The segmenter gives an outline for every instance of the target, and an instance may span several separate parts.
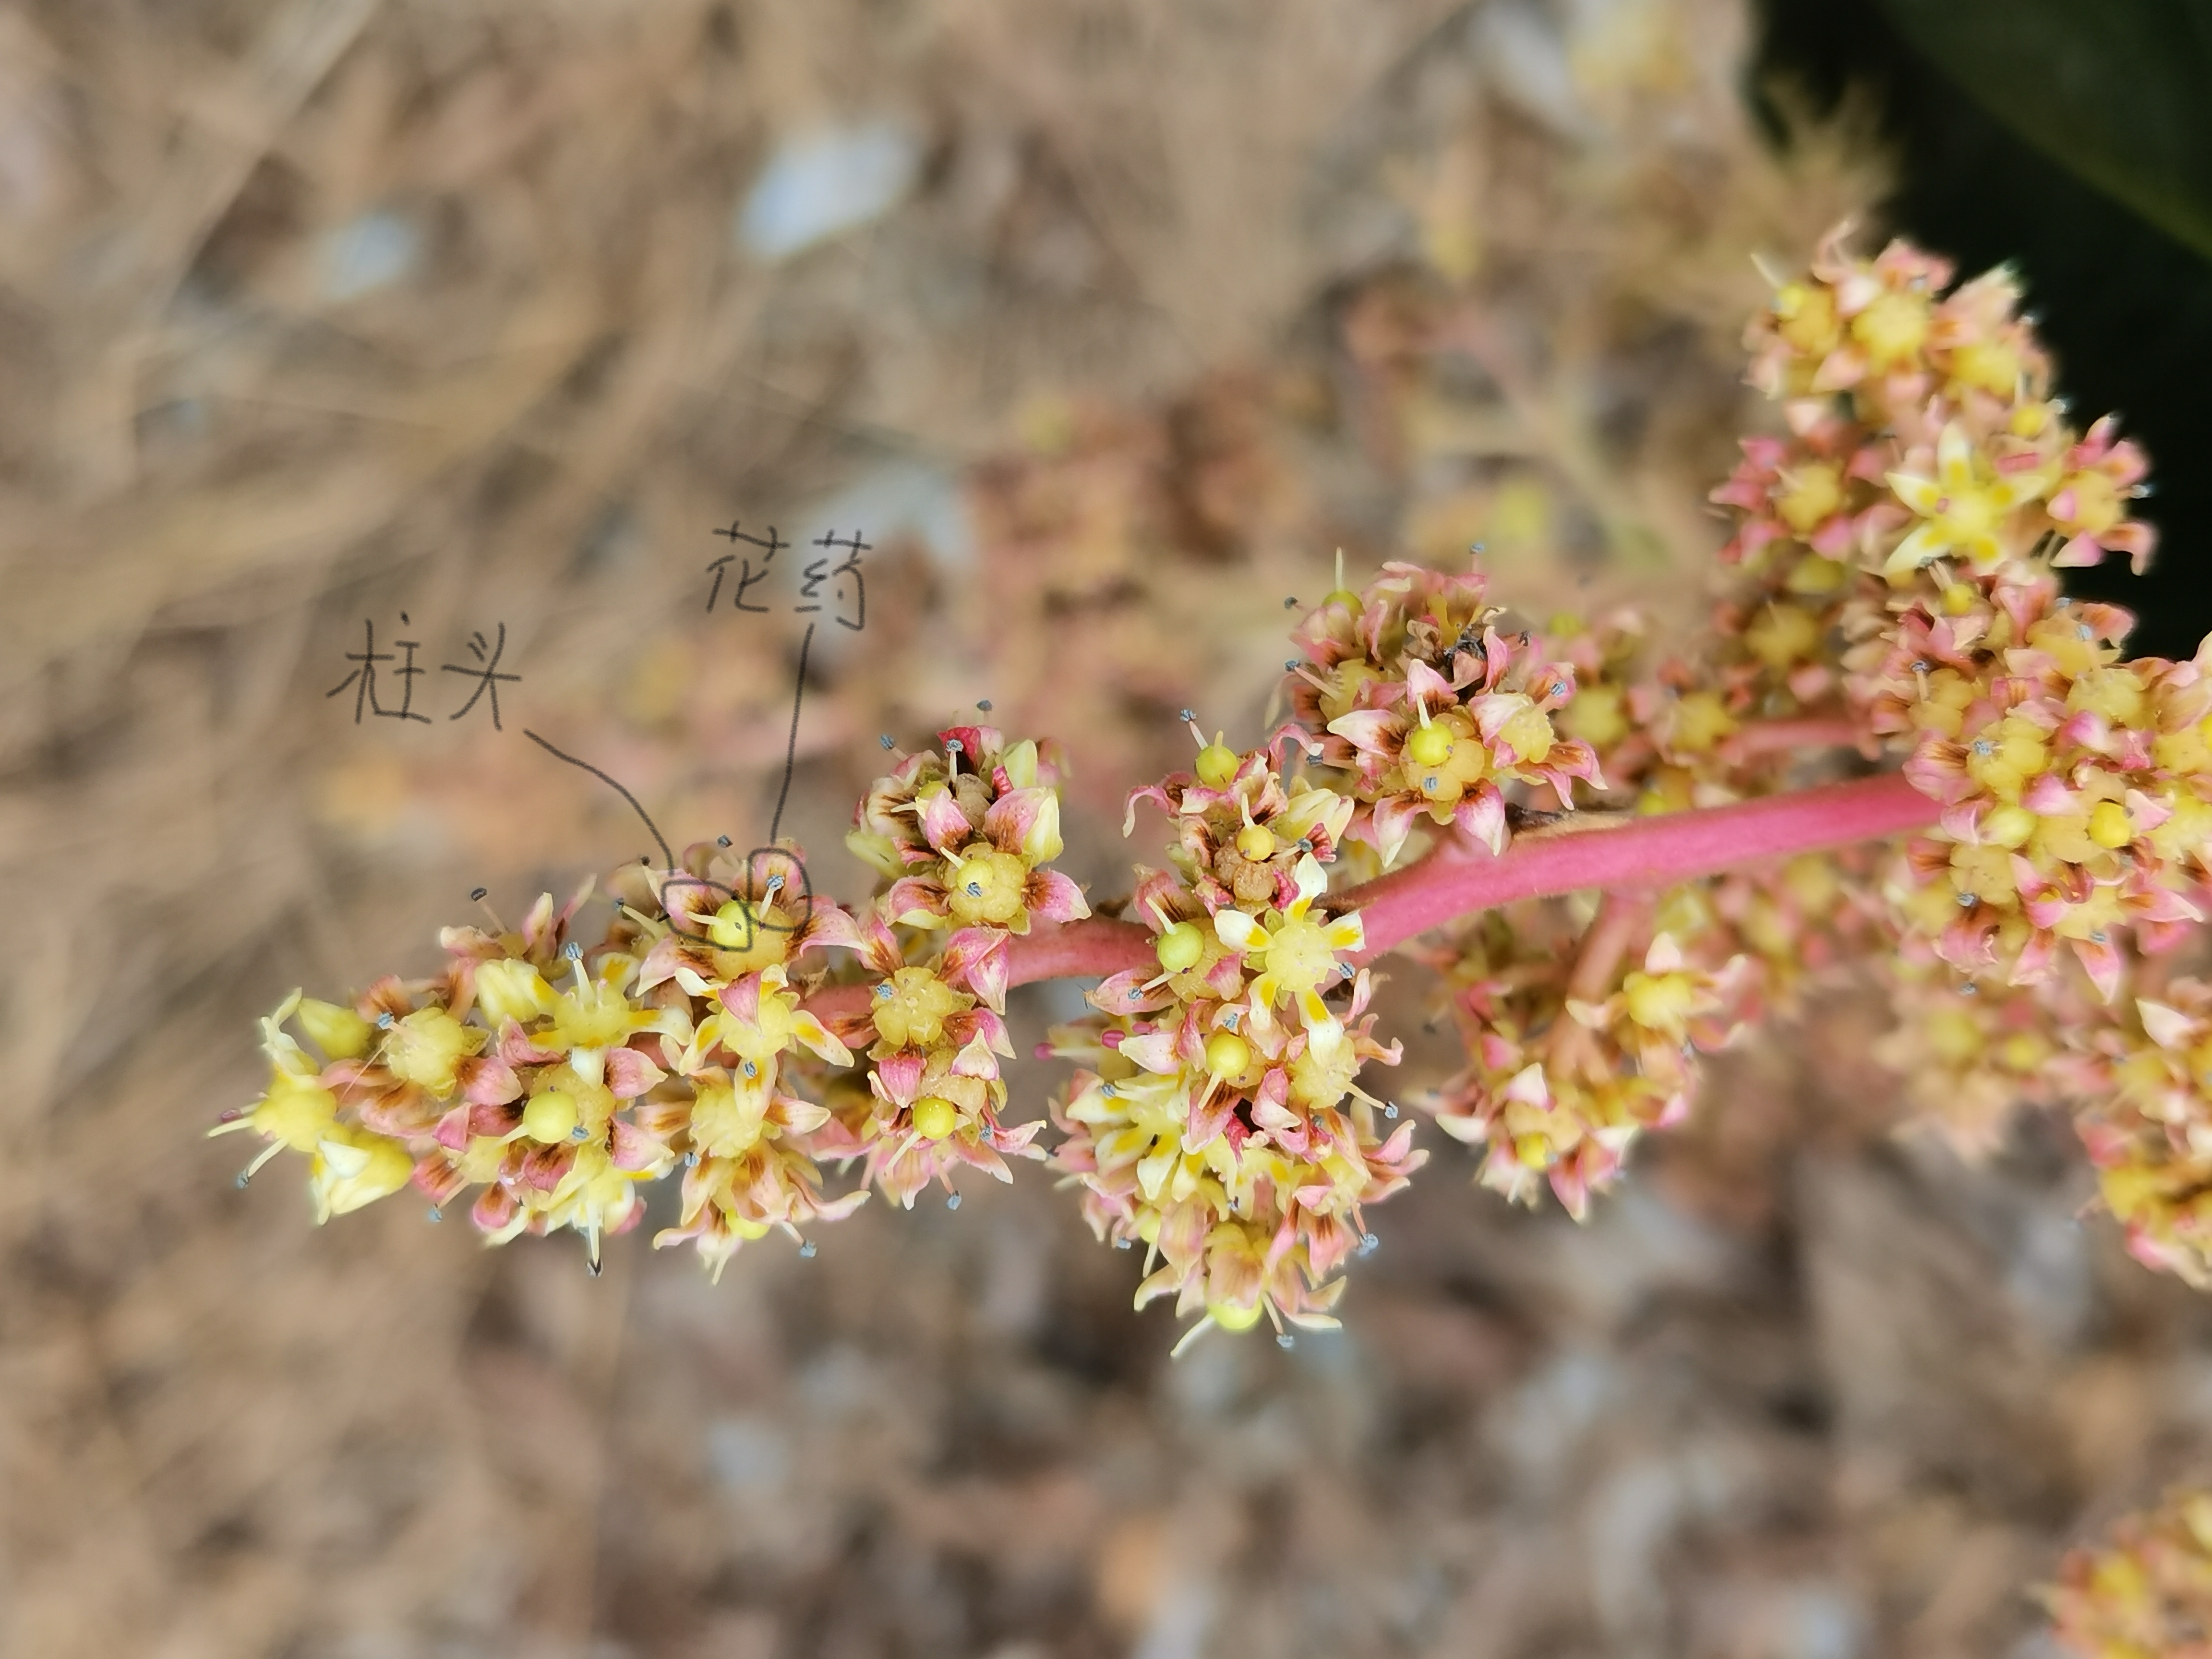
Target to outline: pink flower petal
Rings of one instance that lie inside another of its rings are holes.
[[[877,1063],[872,1076],[878,1095],[893,1105],[902,1109],[911,1106],[919,1095],[925,1068],[925,1056],[909,1049],[893,1054]]]
[[[970,991],[993,1010],[1003,1012],[1010,978],[1009,936],[1001,931],[980,927],[958,930],[951,936],[939,959],[939,972],[946,981]]]
[[[616,1098],[627,1101],[644,1096],[667,1075],[644,1054],[625,1047],[610,1050],[606,1057],[606,1084]]]
[[[1024,888],[1024,905],[1033,916],[1053,922],[1066,922],[1087,917],[1091,912],[1080,886],[1068,876],[1054,870],[1041,868],[1033,871]]]
[[[962,851],[975,837],[975,832],[953,790],[944,789],[920,803],[919,819],[923,836],[939,854],[950,857]]]

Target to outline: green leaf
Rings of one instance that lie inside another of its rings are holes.
[[[1995,118],[2083,179],[2198,252],[2212,258],[2212,0],[1877,0],[1901,34]]]

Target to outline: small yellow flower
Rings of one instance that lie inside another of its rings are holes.
[[[705,1158],[736,1158],[750,1151],[763,1139],[770,1098],[766,1088],[733,1078],[708,1076],[699,1079],[689,1121],[689,1133],[692,1147]]]
[[[524,1026],[550,1010],[556,995],[536,967],[525,960],[502,959],[483,962],[475,969],[474,983],[477,1004],[489,1022],[498,1026],[510,1021]]]
[[[1327,889],[1327,878],[1310,854],[1301,858],[1295,869],[1297,895],[1271,930],[1242,912],[1224,908],[1214,916],[1215,932],[1224,945],[1259,966],[1261,971],[1250,988],[1254,1025],[1264,1030],[1271,1024],[1273,1005],[1287,999],[1300,1011],[1313,1053],[1326,1057],[1343,1042],[1343,1028],[1319,995],[1322,988],[1343,975],[1340,953],[1364,947],[1364,925],[1356,913],[1322,921],[1309,915],[1313,900]]]
[[[575,965],[573,987],[557,995],[551,1009],[554,1040],[545,1045],[558,1048],[603,1049],[618,1046],[636,1032],[656,1025],[656,1012],[636,1006],[627,999],[622,988],[636,965],[629,957],[611,954],[601,962],[597,977],[586,974],[580,960]]]
[[[408,1184],[415,1164],[402,1143],[351,1125],[334,1125],[316,1142],[310,1170],[310,1191],[319,1224],[398,1191]]]
[[[953,988],[926,967],[909,966],[896,969],[888,979],[879,983],[872,1010],[872,1022],[880,1038],[893,1048],[931,1048],[942,1038],[945,1021],[972,1008],[975,999]]]
[[[356,1058],[367,1052],[376,1035],[376,1026],[352,1008],[303,996],[299,1000],[297,1012],[301,1027],[329,1060]]]
[[[757,1000],[745,1017],[726,1006],[700,1022],[681,1069],[693,1070],[719,1046],[737,1057],[740,1071],[749,1082],[757,1079],[763,1086],[774,1081],[775,1058],[797,1043],[837,1066],[850,1066],[853,1057],[844,1043],[830,1032],[817,1016],[800,1006],[797,994],[788,988],[786,971],[778,965],[760,972]]]
[[[419,1085],[441,1099],[451,1097],[455,1089],[459,1062],[483,1049],[489,1035],[480,1029],[464,1025],[445,1008],[434,1006],[416,1010],[394,1023],[386,1031],[380,1050],[386,1067],[400,1080]]]
[[[1923,520],[1887,557],[1882,574],[1894,580],[1906,575],[1934,559],[1955,551],[1983,572],[1996,568],[2008,555],[2002,534],[2008,514],[2043,495],[2051,482],[2047,474],[2032,470],[2002,475],[1986,455],[1978,453],[1961,425],[1950,422],[1938,437],[1936,477],[1899,471],[1888,473],[1887,482],[1899,500]]]

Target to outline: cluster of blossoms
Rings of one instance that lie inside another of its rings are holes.
[[[891,775],[877,780],[860,804],[847,846],[884,878],[860,940],[861,965],[870,976],[866,1005],[833,1020],[832,1029],[870,1056],[869,1101],[855,1101],[856,1135],[870,1146],[869,1178],[908,1207],[922,1188],[967,1165],[1009,1181],[1008,1157],[1038,1157],[1032,1145],[1041,1124],[1006,1125],[1000,1060],[1013,1054],[1003,1018],[1010,978],[1009,941],[1039,922],[1070,923],[1091,914],[1079,886],[1046,865],[1062,852],[1058,785],[1063,769],[1056,752],[1028,740],[1010,744],[991,726],[963,726],[939,733],[942,747],[907,757]]]
[[[1338,586],[1294,636],[1305,658],[1291,665],[1288,687],[1296,716],[1324,763],[1351,774],[1356,806],[1348,832],[1375,846],[1384,866],[1395,862],[1416,824],[1425,818],[1499,853],[1508,835],[1506,787],[1541,786],[1564,808],[1577,780],[1600,787],[1596,752],[1589,743],[1560,735],[1552,716],[1575,695],[1574,672],[1526,630],[1500,633],[1501,608],[1487,603],[1487,581],[1479,570],[1456,576],[1393,562],[1362,595]]]
[[[605,1237],[627,1231],[644,1217],[639,1185],[685,1168],[681,1224],[656,1242],[693,1241],[716,1272],[743,1240],[846,1213],[860,1196],[824,1202],[816,1158],[845,1151],[823,1110],[791,1093],[785,1060],[800,1047],[837,1064],[851,1057],[791,988],[787,967],[811,951],[854,940],[852,919],[827,902],[791,902],[787,857],[753,858],[749,870],[716,847],[696,847],[678,870],[621,872],[617,884],[631,890],[600,944],[588,951],[567,934],[590,886],[559,911],[543,896],[519,929],[447,928],[442,936],[448,965],[431,980],[380,980],[349,1006],[291,995],[264,1025],[272,1081],[261,1100],[216,1130],[254,1129],[270,1143],[246,1174],[286,1147],[310,1157],[310,1188],[320,1219],[415,1185],[439,1214],[475,1188],[470,1217],[491,1243],[568,1227],[583,1235],[595,1270]],[[285,1027],[295,1021],[321,1057],[319,1062]]]
[[[1468,1066],[1439,1090],[1432,1103],[1440,1126],[1455,1138],[1485,1150],[1480,1182],[1512,1199],[1529,1199],[1543,1183],[1577,1219],[1587,1214],[1589,1195],[1617,1177],[1630,1145],[1642,1131],[1677,1124],[1689,1110],[1696,1083],[1696,1052],[1721,1046],[1734,1033],[1728,1015],[1748,966],[1740,956],[1709,969],[1690,963],[1677,939],[1643,913],[1650,907],[1607,899],[1595,919],[1577,927],[1558,900],[1510,921],[1497,912],[1433,955],[1468,1047]],[[1629,949],[1639,937],[1649,939],[1638,960]]]
[[[1350,959],[1365,943],[1359,916],[1324,911],[1325,870],[1355,812],[1352,800],[1328,790],[1287,784],[1279,768],[1282,743],[1242,754],[1202,736],[1194,769],[1134,793],[1163,807],[1174,828],[1173,873],[1139,869],[1133,904],[1150,935],[1149,960],[1108,978],[1089,998],[1100,1014],[1054,1031],[1048,1050],[1082,1066],[1054,1114],[1068,1135],[1054,1161],[1082,1185],[1085,1213],[1100,1237],[1146,1247],[1148,1270],[1137,1300],[1174,1292],[1179,1313],[1203,1312],[1200,1326],[1246,1329],[1263,1317],[1310,1328],[1331,1325],[1341,1263],[1367,1240],[1363,1208],[1396,1192],[1426,1155],[1412,1148],[1410,1121],[1384,1137],[1376,1119],[1398,1114],[1358,1086],[1366,1060],[1397,1063],[1400,1051],[1373,1038],[1372,976]]]
[[[2130,1249],[2146,1265],[2175,1273],[2199,1288],[2212,1288],[2212,984],[2181,977],[2163,987],[2157,997],[2138,996],[2129,1013],[2092,1028],[2089,1052],[2075,1055],[2074,1091],[2084,1103],[2077,1121],[2106,1204],[2126,1231]]]
[[[2143,1261],[2212,1285],[2212,988],[2184,974],[2212,861],[2212,654],[2183,664],[2122,656],[2126,613],[2063,598],[2057,570],[2152,547],[2132,511],[2144,464],[2106,421],[2075,431],[2004,273],[1952,288],[1942,263],[1900,246],[1858,260],[1833,243],[1752,323],[1753,375],[1781,413],[1713,498],[1732,520],[1706,629],[1666,651],[1635,611],[1531,626],[1492,601],[1485,575],[1392,562],[1356,592],[1344,580],[1298,623],[1284,684],[1290,723],[1249,750],[1199,732],[1192,766],[1131,793],[1167,818],[1167,868],[1138,868],[1130,897],[1093,902],[1062,872],[1059,752],[978,725],[952,726],[867,789],[847,845],[879,878],[855,913],[816,896],[795,847],[737,855],[725,841],[616,875],[617,912],[595,945],[571,937],[579,906],[542,901],[520,929],[449,929],[436,976],[378,981],[349,1005],[291,997],[267,1023],[268,1090],[223,1125],[304,1154],[319,1218],[413,1186],[441,1211],[461,1199],[490,1242],[568,1227],[600,1243],[641,1222],[654,1181],[683,1171],[658,1243],[692,1243],[712,1268],[775,1228],[799,1239],[877,1192],[908,1206],[928,1185],[1048,1159],[1103,1240],[1146,1253],[1136,1300],[1170,1299],[1196,1330],[1328,1326],[1378,1205],[1427,1157],[1368,1068],[1401,1058],[1379,1028],[1374,958],[1419,939],[1466,1053],[1457,1073],[1410,1098],[1478,1155],[1482,1185],[1583,1216],[1638,1140],[1695,1110],[1703,1054],[1838,984],[1887,994],[1897,1029],[1877,1047],[1914,1103],[1968,1150],[1989,1147],[2022,1102],[2072,1111],[2112,1212]],[[1051,1030],[1042,1050],[1076,1065],[1043,1119],[1008,1100],[1009,991],[1053,975],[1094,979],[1086,1018]],[[833,1197],[824,1170],[860,1171]]]
[[[1965,1155],[1979,1158],[1995,1150],[2020,1106],[2051,1104],[2063,1097],[2051,988],[1987,988],[1961,982],[1930,953],[1905,951],[1893,964],[1890,1003],[1894,1028],[1874,1047],[1874,1057],[1898,1076],[1917,1121],[1942,1133]],[[2076,1018],[2087,1018],[2087,1009],[2076,1007]]]
[[[2204,1659],[2212,1655],[2212,1493],[2178,1492],[2154,1511],[2123,1519],[2103,1547],[2075,1549],[2063,1562],[2057,1582],[2042,1590],[2060,1644],[2082,1659]]]

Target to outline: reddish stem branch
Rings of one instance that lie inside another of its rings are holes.
[[[1890,774],[1724,806],[1641,818],[1613,827],[1523,836],[1498,857],[1437,854],[1338,896],[1340,904],[1362,913],[1367,944],[1358,960],[1369,961],[1430,929],[1510,902],[1591,889],[1615,891],[1646,890],[1753,863],[1899,835],[1934,823],[1940,809],[1899,775]],[[1066,924],[1041,924],[1010,942],[1010,980],[1014,986],[1057,977],[1101,977],[1154,963],[1151,931],[1138,923],[1097,917]],[[838,986],[818,991],[806,1005],[819,1016],[856,1012],[866,1005],[866,986]]]
[[[1739,761],[1776,752],[1800,752],[1826,747],[1859,748],[1867,741],[1863,726],[1845,716],[1835,716],[1758,720],[1746,724],[1722,742],[1720,750],[1729,760]]]
[[[1648,891],[1608,891],[1583,936],[1567,988],[1568,998],[1585,1003],[1603,1002],[1634,938],[1648,920],[1655,902]],[[1555,1024],[1552,1032],[1553,1057],[1563,1072],[1598,1081],[1607,1070],[1591,1030],[1571,1018]]]
[[[1637,932],[1652,908],[1649,894],[1615,892],[1606,895],[1595,918],[1583,937],[1567,990],[1568,997],[1589,1003],[1603,1000]]]
[[[1345,893],[1342,901],[1360,909],[1366,928],[1365,961],[1443,923],[1512,901],[1590,889],[1610,890],[1659,886],[1762,860],[1887,837],[1935,823],[1940,809],[1899,774],[1890,774],[1719,807],[1640,818],[1621,827],[1522,839],[1496,859],[1440,863],[1430,859]]]

